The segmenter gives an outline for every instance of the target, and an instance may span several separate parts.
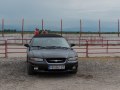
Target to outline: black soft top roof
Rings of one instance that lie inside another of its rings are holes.
[[[33,36],[34,38],[45,37],[63,37],[61,35],[55,34],[41,34],[37,36]]]

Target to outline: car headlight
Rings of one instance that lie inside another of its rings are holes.
[[[67,61],[77,61],[78,59],[78,57],[72,57],[67,59],[69,60]]]
[[[44,60],[40,58],[30,58],[31,60],[38,61],[42,62]]]

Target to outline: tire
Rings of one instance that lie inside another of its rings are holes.
[[[77,70],[73,71],[72,70],[72,74],[76,74],[77,72]]]
[[[71,74],[76,74],[78,70],[77,68],[76,70],[72,71]]]
[[[29,63],[27,63],[27,71],[28,75],[34,75],[35,71],[34,72],[34,67]]]
[[[28,61],[28,54],[27,56],[27,63]]]

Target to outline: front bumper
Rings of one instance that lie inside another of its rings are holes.
[[[66,61],[65,63],[47,63],[46,61],[40,62],[32,60],[28,60],[28,64],[29,62],[34,68],[34,70],[42,72],[57,72],[55,71],[59,72],[57,71],[64,72],[68,72],[77,71],[78,66],[78,62],[77,61],[71,62]],[[50,70],[48,69],[49,65],[65,65],[65,69],[58,69]]]

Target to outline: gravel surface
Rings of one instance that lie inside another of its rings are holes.
[[[26,58],[10,58],[6,59],[4,58],[0,58],[0,90],[120,90],[120,58],[80,58],[79,63],[79,70],[77,74],[76,75],[72,74],[56,73],[57,74],[45,73],[41,73],[31,76],[27,75],[26,70]]]

